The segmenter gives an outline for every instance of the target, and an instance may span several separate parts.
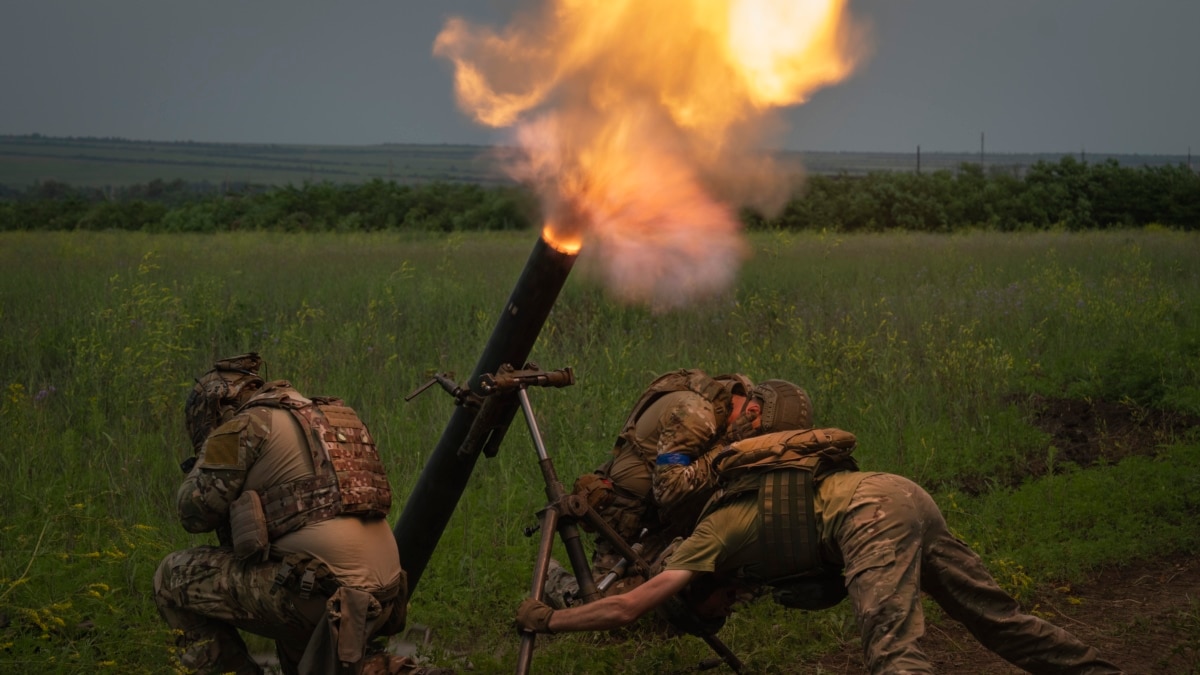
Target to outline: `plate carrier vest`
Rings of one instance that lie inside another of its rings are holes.
[[[712,462],[722,488],[704,510],[705,515],[721,505],[748,493],[756,492],[762,527],[761,541],[766,578],[760,581],[772,585],[785,579],[817,573],[823,570],[813,502],[816,483],[830,473],[859,469],[851,454],[856,446],[855,435],[839,429],[828,428],[778,432],[740,441],[718,452]]]
[[[289,397],[285,390],[274,394],[268,392],[248,402],[241,410],[257,406],[284,409],[300,424],[312,458],[315,475],[272,487],[260,495],[270,541],[307,524],[319,522],[341,515],[355,515],[365,519],[385,518],[391,507],[391,491],[381,459],[365,425],[354,411],[337,398],[315,397],[306,402]]]

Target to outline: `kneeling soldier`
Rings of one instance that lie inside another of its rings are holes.
[[[385,519],[391,504],[391,490],[373,439],[357,414],[337,399],[305,397],[284,380],[265,382],[257,374],[262,361],[255,353],[220,361],[198,381],[186,404],[187,425],[196,457],[183,465],[188,474],[176,496],[182,526],[192,534],[217,530],[221,546],[203,546],[171,553],[161,563],[154,577],[155,599],[162,617],[177,631],[180,664],[189,671],[204,673],[262,673],[237,630],[273,638],[283,673],[363,673],[368,642],[376,636],[395,634],[403,628],[406,614],[406,584],[394,537]],[[377,661],[388,665],[396,660],[380,653]]]

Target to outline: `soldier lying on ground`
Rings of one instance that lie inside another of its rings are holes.
[[[924,630],[920,591],[925,591],[953,618],[962,623],[987,648],[1017,666],[1033,673],[1109,674],[1122,672],[1068,632],[1021,610],[1017,602],[999,587],[976,553],[949,532],[942,514],[927,492],[907,478],[882,472],[859,472],[850,454],[856,441],[850,433],[833,429],[773,433],[737,443],[687,467],[694,483],[721,485],[692,535],[680,543],[667,560],[663,572],[629,592],[561,611],[528,598],[518,609],[517,625],[524,630],[548,633],[608,629],[623,626],[680,595],[701,618],[726,615],[741,591],[774,586],[776,599],[791,607],[815,609],[835,603],[849,593],[861,633],[866,664],[872,673],[932,673],[931,665],[917,644]],[[831,591],[829,580],[844,575],[844,581]]]
[[[221,546],[204,546],[171,553],[160,564],[154,578],[155,599],[161,615],[177,633],[180,666],[199,673],[261,673],[263,668],[252,659],[238,629],[273,639],[283,673],[413,672],[403,660],[381,653],[365,659],[368,644],[374,637],[395,634],[405,626],[406,584],[394,537],[385,519],[391,504],[391,491],[373,439],[357,414],[337,399],[305,397],[284,380],[265,382],[257,375],[262,361],[255,353],[220,361],[196,383],[186,405],[187,428],[196,456],[183,467],[189,472],[176,497],[182,526],[192,534],[217,530]]]
[[[745,375],[735,374],[710,377],[700,370],[685,369],[668,373],[655,379],[635,403],[620,433],[609,461],[576,481],[574,491],[585,496],[594,509],[630,544],[639,544],[641,557],[653,562],[673,539],[688,534],[710,493],[689,484],[660,483],[657,475],[661,467],[676,466],[692,461],[718,445],[759,433],[762,428],[773,430],[805,428],[811,425],[811,403],[803,389],[782,380],[770,380],[756,387]],[[552,560],[545,593],[550,604],[562,608],[575,603],[579,584],[571,572]],[[615,568],[623,556],[604,536],[596,536],[591,572],[597,583]],[[609,592],[622,592],[645,580],[633,574],[610,587]]]

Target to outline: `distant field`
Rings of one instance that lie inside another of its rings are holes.
[[[358,183],[378,178],[406,183],[420,183],[437,181],[491,183],[506,181],[489,148],[481,146],[436,145],[317,146],[124,141],[120,140],[43,138],[0,136],[0,184],[18,188],[49,179],[74,185],[101,187],[146,183],[156,179],[214,183],[237,182],[272,185],[299,184],[306,182]]]
[[[307,182],[356,183],[378,178],[402,183],[459,182],[490,184],[508,182],[493,146],[386,144],[363,146],[333,146],[134,141],[114,139],[0,136],[0,184],[19,189],[42,181],[53,180],[79,186],[118,187],[156,180],[218,183],[237,182],[271,185],[301,184]],[[797,161],[811,174],[864,174],[874,171],[916,171],[919,163],[915,147],[913,153],[790,152],[780,155],[787,162]],[[1063,153],[984,155],[984,165],[1017,173],[1040,160],[1058,161]],[[1082,157],[1092,163],[1112,158],[1127,166],[1186,164],[1188,158],[1181,155],[1117,155],[1091,154]],[[963,163],[979,163],[979,153],[924,153],[920,157],[920,170],[954,169]]]

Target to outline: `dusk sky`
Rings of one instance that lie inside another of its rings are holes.
[[[7,0],[0,8],[0,134],[118,137],[140,140],[338,144],[506,142],[506,133],[479,127],[455,106],[451,64],[432,55],[432,43],[449,15],[501,29],[524,0],[362,0],[343,4],[310,0],[234,2]],[[817,92],[809,102],[785,111],[786,130],[774,142],[785,149],[837,151],[977,151],[984,132],[988,152],[1200,153],[1200,1],[1173,0],[849,0],[850,14],[870,27],[872,54],[849,79]]]

